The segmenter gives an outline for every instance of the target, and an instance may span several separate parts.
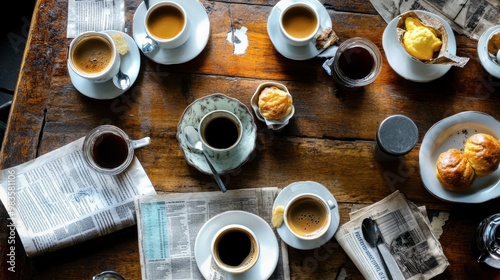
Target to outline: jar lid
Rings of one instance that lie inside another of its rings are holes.
[[[418,129],[415,123],[409,118],[403,115],[394,115],[383,120],[379,127],[376,138],[379,146],[385,152],[392,155],[399,156],[407,154],[416,145],[418,138]]]

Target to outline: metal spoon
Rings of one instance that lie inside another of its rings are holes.
[[[365,239],[370,245],[371,246],[376,248],[379,255],[382,260],[383,265],[387,276],[388,276],[388,279],[392,279],[392,276],[384,259],[377,245],[383,242],[381,236],[379,229],[376,223],[370,218],[365,218],[362,223],[362,232],[363,236]]]
[[[141,48],[142,52],[146,54],[151,52],[156,49],[156,48],[158,45],[156,41],[155,41],[146,34],[145,38],[142,40],[141,44]],[[149,8],[149,0],[144,0],[145,8],[146,6],[146,12]]]
[[[203,154],[206,160],[219,187],[222,192],[226,192],[226,190],[227,190],[218,173],[207,156],[206,155],[203,149],[201,140],[199,139],[199,135],[197,130],[192,126],[186,126],[183,131],[185,135],[189,149],[195,152],[197,152]]]
[[[116,87],[122,90],[127,90],[130,86],[131,85],[129,76],[123,72],[122,72],[121,68],[121,64],[118,73],[113,78],[113,82]]]

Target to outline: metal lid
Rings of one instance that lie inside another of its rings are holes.
[[[407,154],[416,145],[418,138],[418,129],[414,122],[408,117],[401,115],[394,115],[387,118],[380,124],[376,139],[381,149],[385,152],[392,155],[398,156]]]

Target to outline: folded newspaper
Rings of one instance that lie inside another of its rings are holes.
[[[335,234],[336,239],[366,279],[390,279],[387,274],[390,273],[393,279],[429,279],[440,274],[448,267],[449,263],[442,250],[440,243],[431,231],[430,223],[425,213],[425,209],[418,207],[407,199],[402,193],[396,191],[379,202],[354,212],[350,213],[350,221],[342,225]],[[379,248],[387,264],[388,270],[384,269],[384,264],[376,249],[364,239],[361,225],[364,218],[371,218],[375,221],[379,228],[384,242]]]
[[[85,162],[83,157],[82,148],[84,137],[71,143],[23,164],[0,171],[0,198],[10,217],[7,222],[9,227],[15,227],[27,254],[30,257],[50,252],[125,228],[136,224],[134,202],[135,196],[156,194],[155,189],[137,158],[134,159],[130,167],[122,174],[115,176],[100,174],[89,167]],[[9,240],[10,246],[16,245]]]

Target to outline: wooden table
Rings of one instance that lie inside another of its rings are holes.
[[[475,205],[448,203],[435,198],[423,186],[419,171],[418,159],[420,144],[427,130],[436,122],[455,113],[470,110],[481,111],[500,119],[500,96],[498,80],[492,79],[481,66],[476,51],[477,42],[456,34],[459,56],[470,57],[464,69],[454,67],[443,77],[428,83],[415,83],[398,76],[388,64],[382,46],[382,33],[387,25],[368,1],[350,1],[322,0],[332,19],[334,29],[342,41],[359,35],[374,42],[384,55],[382,73],[374,83],[359,91],[335,94],[333,81],[321,67],[324,59],[316,58],[304,61],[296,61],[285,58],[276,51],[267,35],[266,22],[275,1],[202,1],[210,19],[210,40],[202,53],[194,59],[181,65],[158,65],[141,54],[141,71],[133,87],[122,96],[108,101],[90,99],[79,93],[71,83],[66,64],[67,51],[70,39],[66,38],[67,1],[38,0],[33,17],[6,138],[1,153],[1,168],[5,169],[33,159],[81,137],[105,120],[122,128],[134,138],[150,136],[153,144],[136,152],[158,193],[217,191],[211,176],[202,174],[186,163],[176,138],[177,124],[184,109],[196,99],[214,93],[222,93],[239,100],[250,107],[250,98],[259,84],[266,81],[275,81],[285,84],[293,95],[296,112],[289,125],[281,132],[272,132],[257,120],[257,148],[249,161],[235,173],[224,177],[229,189],[277,186],[284,187],[295,181],[312,180],[325,185],[339,202],[341,224],[349,220],[349,212],[379,201],[396,190],[402,191],[414,204],[426,206],[430,214],[449,213],[439,240],[451,265],[437,279],[500,279],[500,271],[478,264],[472,253],[473,239],[478,223],[488,215],[500,212],[499,199]],[[1,207],[1,279],[87,279],[103,270],[116,270],[129,279],[141,279],[136,227],[131,227],[116,233],[35,258],[27,258],[18,238],[16,244],[16,273],[7,271],[7,212]],[[289,248],[291,279],[362,279],[361,274],[333,238],[329,243],[317,249],[305,251]],[[419,141],[416,147],[401,160],[391,165],[381,164],[374,159],[372,148],[375,134],[381,121],[392,114],[403,114],[413,119],[419,129]],[[244,54],[234,54],[232,44],[225,39],[229,32],[246,26],[249,45]],[[131,36],[133,15],[141,0],[126,0],[126,25]],[[388,181],[386,175],[394,175],[397,180]]]

